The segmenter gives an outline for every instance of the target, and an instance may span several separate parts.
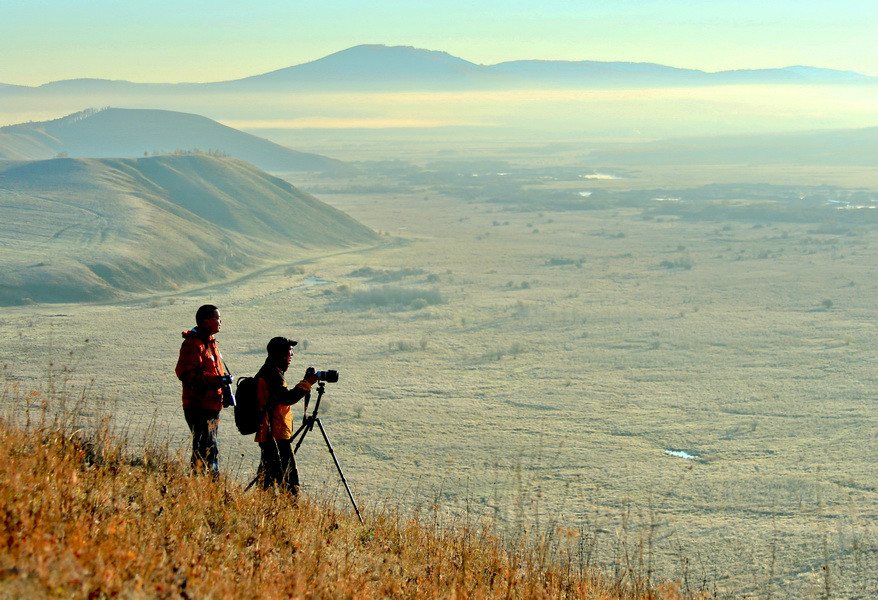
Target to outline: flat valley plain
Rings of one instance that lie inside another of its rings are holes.
[[[662,207],[675,198],[588,206],[600,194],[745,181],[813,189],[824,184],[875,195],[874,168],[699,167],[629,168],[615,180],[583,168],[580,177],[559,177],[555,165],[576,164],[573,154],[550,155],[536,147],[510,155],[484,145],[448,150],[412,142],[391,149],[376,146],[370,156],[383,159],[406,156],[411,163],[501,161],[528,171],[526,175],[463,171],[444,183],[395,176],[407,163],[391,163],[355,178],[291,177],[293,183],[382,233],[379,246],[325,255],[279,257],[278,266],[222,284],[122,303],[10,307],[0,312],[1,358],[6,398],[25,398],[35,415],[53,387],[85,399],[86,414],[109,411],[135,444],[146,436],[166,441],[185,457],[186,433],[173,371],[182,332],[201,303],[213,302],[223,310],[221,349],[234,374],[255,374],[270,336],[285,335],[301,340],[289,379],[295,380],[306,366],[340,370],[340,381],[327,387],[320,414],[355,495],[367,514],[393,508],[450,526],[491,521],[506,535],[526,535],[556,559],[579,565],[611,565],[617,574],[679,579],[686,590],[705,589],[721,597],[872,598],[878,589],[878,412],[876,408],[876,329],[878,325],[878,230],[873,209],[839,208],[839,215],[869,211],[860,223],[741,217],[699,218]],[[340,505],[347,502],[328,453],[315,430],[298,455],[307,494],[334,493]],[[221,427],[222,468],[243,483],[254,474],[259,449],[225,417]],[[527,203],[565,190],[575,192],[585,205]],[[347,159],[340,146],[310,149]],[[754,200],[727,198],[736,207]]]

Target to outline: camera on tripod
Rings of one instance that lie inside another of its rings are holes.
[[[338,370],[326,370],[324,371],[315,371],[315,375],[319,381],[324,381],[329,383],[333,383],[338,382],[339,378]]]
[[[316,424],[324,440],[354,509],[361,524],[365,524],[363,519],[335,453],[320,418],[317,416],[321,401],[326,388],[321,384],[316,387],[317,399],[310,417],[307,414],[307,400],[309,396],[305,396],[306,400],[306,412],[301,425],[290,437],[290,441],[298,440],[292,450],[294,455],[298,451],[306,435],[313,429]],[[337,370],[316,371],[313,367],[308,367],[305,374],[305,378],[316,377],[318,381],[334,383],[338,381],[339,375]],[[255,485],[263,473],[257,471],[257,476],[248,484],[245,490]]]

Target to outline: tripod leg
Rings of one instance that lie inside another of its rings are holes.
[[[293,453],[297,452],[299,448],[304,440],[305,436],[313,427],[313,422],[310,420],[305,420],[303,423],[290,438],[291,441],[296,439],[297,435],[298,437],[301,432],[301,436],[294,448]]]
[[[331,455],[337,468],[343,484],[351,501],[360,522],[364,526],[364,522],[361,515],[344,474],[337,459],[331,444],[320,419],[316,417],[316,421]]]
[[[311,396],[306,396],[305,405],[305,416],[302,424],[290,438],[292,440],[296,438],[301,431],[301,437],[296,444],[293,451],[294,455],[296,453],[303,442],[306,434],[313,429],[314,422],[317,417],[317,415],[321,400],[325,390],[324,382],[318,382],[317,390],[318,394],[311,417],[307,417],[308,398]]]

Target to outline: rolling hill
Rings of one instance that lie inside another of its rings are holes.
[[[295,255],[296,250],[345,247],[376,242],[378,235],[338,210],[241,160],[201,155],[180,155],[130,159],[54,159],[43,161],[0,161],[0,216],[5,226],[0,231],[0,303],[92,301],[109,299],[126,294],[175,289],[200,282],[217,281]]]
[[[145,154],[197,149],[224,153],[239,158],[267,171],[314,171],[339,173],[352,169],[343,162],[320,155],[299,152],[223,125],[207,118],[192,114],[163,110],[106,108],[102,110],[87,110],[49,121],[28,123],[0,127],[0,158],[20,160],[38,160],[51,158],[62,154],[71,157],[139,157]]]

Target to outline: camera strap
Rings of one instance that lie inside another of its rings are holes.
[[[207,339],[204,342],[208,351],[212,356],[215,362],[218,366],[218,370],[225,375],[230,375],[223,360],[215,340]]]

